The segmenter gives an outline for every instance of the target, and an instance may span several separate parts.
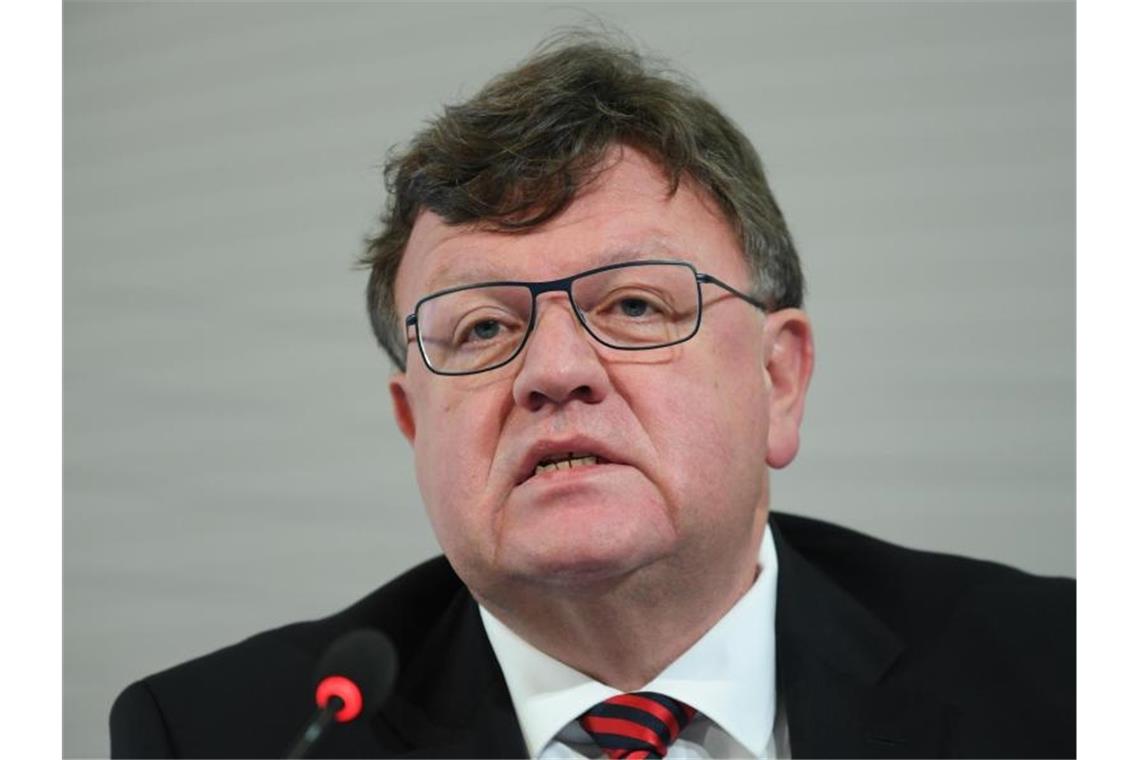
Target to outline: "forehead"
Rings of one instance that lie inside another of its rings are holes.
[[[634,149],[618,148],[611,155],[611,165],[556,218],[530,231],[509,233],[486,230],[472,225],[449,225],[432,212],[423,212],[415,224],[396,278],[397,307],[404,312],[421,296],[447,287],[494,279],[548,280],[566,276],[597,266],[642,258],[684,259],[723,278],[745,276],[747,270],[736,235],[714,202],[700,188],[687,181],[671,196],[666,177],[650,159]]]

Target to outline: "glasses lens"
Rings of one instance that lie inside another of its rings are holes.
[[[618,348],[649,348],[678,342],[690,338],[696,328],[699,314],[699,291],[695,275],[689,267],[682,264],[639,264],[595,273],[576,280],[572,287],[572,297],[588,326],[598,339]]]
[[[488,368],[508,360],[524,340],[530,319],[532,300],[529,290],[523,286],[485,286],[465,289],[439,295],[421,303],[418,309],[416,323],[419,336],[428,364],[437,371],[447,373],[472,372]]]

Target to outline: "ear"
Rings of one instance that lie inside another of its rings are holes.
[[[793,460],[798,450],[800,425],[803,417],[806,395],[814,363],[814,349],[811,325],[807,316],[801,309],[783,309],[767,315],[765,319],[764,334],[767,376],[769,380],[769,420],[767,462],[772,468],[782,468]]]
[[[389,380],[389,388],[395,420],[399,428],[409,443],[414,445],[415,433],[415,425],[414,414],[407,386],[407,377],[405,373],[397,373]]]

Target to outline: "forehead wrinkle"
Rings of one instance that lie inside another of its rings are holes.
[[[467,255],[460,254],[449,257],[427,278],[426,289],[428,293],[449,287],[485,281],[526,279],[517,274],[519,266]],[[582,255],[574,271],[563,272],[561,276],[570,276],[578,272],[622,262],[657,258],[680,258],[686,253],[661,233],[654,233],[637,241],[627,241],[606,246],[594,254],[586,253]],[[550,259],[559,255],[555,250],[541,253],[537,247],[534,254]],[[457,236],[452,236],[447,242],[455,240]]]

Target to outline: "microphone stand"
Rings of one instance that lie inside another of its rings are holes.
[[[302,731],[285,757],[289,760],[304,758],[311,747],[321,736],[326,727],[335,719],[335,715],[345,706],[345,702],[338,696],[332,695],[325,706],[319,710],[309,723]]]

